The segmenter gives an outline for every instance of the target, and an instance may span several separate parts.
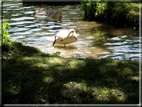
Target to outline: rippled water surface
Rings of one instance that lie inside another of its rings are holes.
[[[84,18],[80,15],[84,12],[79,12],[79,5],[75,5],[55,6],[49,6],[45,5],[39,6],[25,6],[24,7],[22,3],[4,3],[3,10],[3,18],[10,23],[11,23],[11,27],[9,32],[11,35],[11,39],[13,39],[17,41],[23,42],[28,46],[36,47],[40,49],[42,51],[47,53],[51,53],[59,51],[61,56],[66,57],[71,57],[84,58],[82,59],[89,58],[105,58],[122,59],[127,58],[125,59],[139,60],[139,32],[136,30],[132,28],[126,27],[116,27],[104,24],[94,21],[85,21],[81,20]],[[64,45],[60,44],[61,45],[56,44],[53,48],[52,43],[46,38],[54,38],[54,36],[58,31],[63,30],[68,30],[72,28],[75,29],[78,36],[78,41],[74,43],[68,44],[64,47]]]

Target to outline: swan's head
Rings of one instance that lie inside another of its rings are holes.
[[[75,32],[75,30],[74,29],[70,29],[69,32]]]

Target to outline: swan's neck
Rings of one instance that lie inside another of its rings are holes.
[[[75,33],[75,31],[74,30],[70,30],[68,36],[69,38],[69,36],[72,32]]]

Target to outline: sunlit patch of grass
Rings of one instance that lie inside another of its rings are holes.
[[[116,66],[118,64],[118,60],[112,60],[112,62],[104,64],[107,66]]]
[[[104,87],[105,88],[98,87],[96,87],[91,90],[93,90],[92,94],[93,92],[94,99],[105,101],[111,101],[113,96],[114,97],[115,97],[118,102],[122,102],[126,100],[126,98],[125,93],[124,93],[121,91],[117,89],[111,89]]]
[[[83,103],[85,101],[86,102],[92,100],[90,99],[91,93],[89,90],[89,88],[87,88],[85,83],[70,82],[68,83],[67,83],[63,85],[65,88],[66,89],[62,90],[62,94],[66,99],[70,99],[70,102],[73,103]]]
[[[132,10],[134,11],[129,11],[128,15],[139,15],[139,11],[138,11]]]
[[[42,80],[47,83],[51,83],[54,79],[55,78],[50,77],[46,77]]]
[[[18,86],[12,86],[10,90],[9,91],[10,93],[14,95],[19,94],[21,87],[20,86],[16,87]]]
[[[139,77],[137,76],[133,76],[132,75],[131,80],[139,81]]]
[[[60,64],[64,63],[62,61],[64,60],[59,58],[55,58],[53,59],[52,58],[52,62],[54,60],[56,63]],[[49,62],[50,62],[50,61],[49,60]]]
[[[74,102],[74,100],[76,100],[75,102],[81,103],[84,101],[80,99],[80,95],[82,95],[87,98],[87,96],[89,96],[91,97],[87,99],[89,100],[88,101],[96,100],[103,101],[110,101],[112,100],[112,96],[113,98],[114,96],[118,103],[119,102],[124,102],[126,100],[126,96],[125,93],[124,93],[118,89],[110,89],[105,87],[101,88],[103,87],[96,87],[90,88],[85,86],[87,85],[82,85],[78,83],[72,82],[68,82],[70,83],[64,84],[64,88],[65,87],[67,88],[64,90],[62,90],[62,94],[65,98],[65,96],[70,99]],[[87,95],[85,93],[90,93],[90,95],[89,94]],[[84,96],[83,94],[84,93]]]
[[[21,59],[26,61],[27,60],[33,60],[33,58],[33,57],[26,57],[26,56]],[[34,59],[38,59],[36,58],[34,58]]]
[[[78,83],[74,82],[70,82],[62,85],[65,86],[67,88],[75,88],[82,89],[82,87],[86,87],[86,84],[84,83]]]
[[[130,75],[134,72],[129,68],[123,68],[123,71],[122,69],[121,75],[128,75],[129,74]]]
[[[77,60],[75,59],[71,61],[70,64],[71,69],[72,68],[76,68],[78,66],[82,66],[82,68],[85,64],[86,63],[82,60]]]
[[[127,98],[125,93],[121,91],[118,89],[111,89],[112,94],[111,92],[112,96],[114,96],[118,102],[124,102],[126,99]]]

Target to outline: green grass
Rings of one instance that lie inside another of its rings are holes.
[[[86,60],[68,58],[68,59],[60,57],[56,54],[46,54],[41,52],[37,49],[32,47],[25,46],[20,43],[12,43],[11,46],[7,45],[2,47],[3,51],[2,70],[2,90],[3,104],[46,104],[112,104],[139,104],[139,61],[123,61],[108,59],[84,59]]]

